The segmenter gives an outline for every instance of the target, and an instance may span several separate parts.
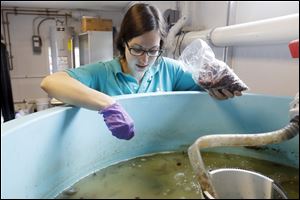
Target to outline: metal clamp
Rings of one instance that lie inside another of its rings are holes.
[[[211,45],[215,47],[216,47],[218,46],[214,45],[214,43],[213,43],[211,38],[213,31],[215,31],[216,28],[217,28],[219,27],[215,27],[214,28],[213,27],[207,35],[206,34],[206,39],[209,43]]]

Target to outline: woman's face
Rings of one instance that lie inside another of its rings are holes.
[[[161,41],[160,35],[158,31],[152,31],[145,33],[142,35],[134,38],[128,41],[125,45],[125,55],[127,63],[127,64],[130,74],[140,81],[144,75],[145,72],[152,66],[155,61],[157,57],[158,56],[150,56],[147,54],[153,55],[159,51],[160,49],[160,39]],[[143,52],[143,50],[147,51],[149,52]],[[130,51],[131,48],[131,53]],[[138,54],[143,54],[141,55]]]

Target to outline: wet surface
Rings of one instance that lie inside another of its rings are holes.
[[[158,154],[137,158],[117,164],[93,173],[80,181],[58,196],[59,199],[76,199],[115,198],[129,198],[134,199],[153,198],[157,199],[180,198],[185,198],[194,199],[199,198],[199,186],[195,177],[186,152],[173,152],[175,153]],[[208,170],[223,168],[238,168],[255,171],[271,178],[281,185],[287,193],[289,198],[299,198],[299,173],[298,169],[271,162],[256,159],[247,157],[223,153],[205,152],[201,154],[206,166]]]

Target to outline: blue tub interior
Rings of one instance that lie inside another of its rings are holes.
[[[135,121],[136,133],[135,137],[129,141],[120,140],[112,136],[98,112],[69,106],[55,107],[1,124],[1,198],[53,198],[80,179],[95,171],[118,162],[146,154],[167,151],[186,150],[198,137],[209,134],[256,133],[268,132],[282,128],[289,122],[288,111],[292,97],[280,97],[251,94],[245,94],[240,97],[222,101],[212,99],[207,93],[197,92],[170,92],[166,93],[154,93],[127,95],[115,97],[123,106]],[[221,148],[216,151],[239,154],[280,163],[299,168],[299,135],[292,139],[278,144],[268,145],[267,149],[263,151],[243,148]]]

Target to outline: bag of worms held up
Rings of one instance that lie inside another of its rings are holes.
[[[183,69],[190,72],[195,82],[203,88],[207,90],[212,89],[216,89],[220,90],[222,89],[226,89],[233,93],[236,91],[243,91],[248,89],[248,86],[229,68],[227,64],[215,58],[215,56],[211,48],[207,44],[207,43],[200,39],[197,39],[187,46],[184,50],[179,58],[179,60],[182,64]]]

